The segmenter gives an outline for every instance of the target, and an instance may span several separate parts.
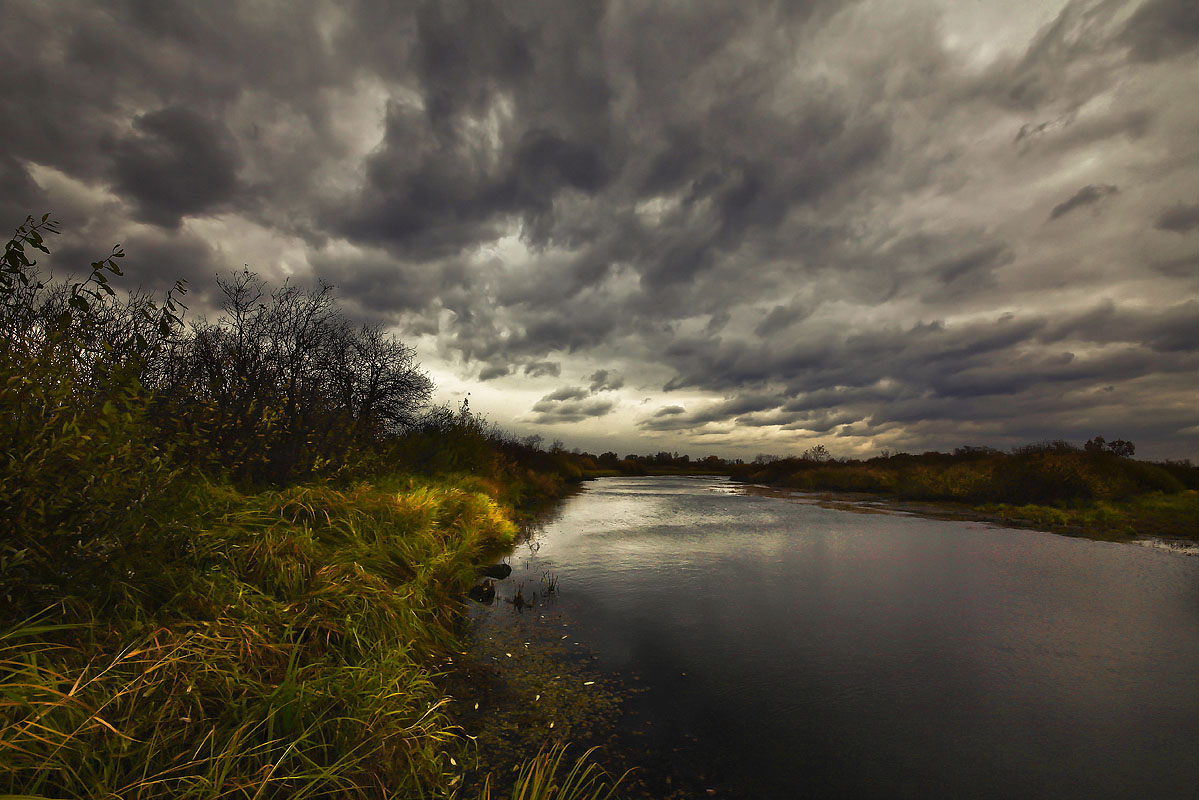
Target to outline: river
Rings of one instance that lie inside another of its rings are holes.
[[[600,670],[642,690],[629,695],[621,725],[649,762],[667,763],[702,796],[763,798],[1193,798],[1199,795],[1199,558],[1142,547],[964,522],[826,508],[798,497],[764,496],[718,478],[605,478],[590,483],[509,558],[516,572],[498,586],[501,598],[541,590],[537,607],[520,612],[503,601],[477,615],[480,635],[512,625],[561,627]],[[558,591],[546,600],[543,576],[557,577]]]

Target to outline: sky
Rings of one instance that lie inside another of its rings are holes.
[[[788,455],[822,443],[838,457],[983,445],[1003,448],[1043,439],[1131,438],[1142,457],[1199,459],[1199,6],[1194,0],[557,1],[100,3],[0,0],[7,35],[0,39],[0,222],[51,211],[63,226],[48,264],[63,275],[123,244],[129,281],[161,291],[186,278],[190,317],[215,316],[215,277],[247,266],[272,281],[331,282],[350,316],[385,326],[416,349],[443,402],[469,404],[505,429],[594,452]]]

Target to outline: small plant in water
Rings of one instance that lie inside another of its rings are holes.
[[[568,745],[554,744],[549,750],[544,749],[521,767],[511,794],[511,800],[609,800],[615,796],[619,787],[630,772],[625,773],[609,785],[608,776],[591,758],[596,748],[589,749],[580,756],[565,776],[559,775]],[[491,789],[489,779],[482,791],[481,800],[491,800]]]
[[[526,606],[530,606],[532,605],[525,597],[523,593],[523,582],[518,585],[517,591],[512,601],[511,601],[518,611],[523,610]]]

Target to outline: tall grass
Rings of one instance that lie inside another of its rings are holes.
[[[11,626],[0,638],[0,793],[97,798],[448,797],[460,780],[466,740],[452,723],[430,666],[454,641],[454,627],[462,593],[482,552],[511,541],[516,528],[493,499],[456,488],[411,482],[408,491],[390,492],[364,484],[342,491],[314,485],[247,495],[225,486],[198,482],[177,508],[176,523],[188,527],[189,551],[177,555],[187,566],[176,572],[169,602],[148,605],[133,585],[111,614],[70,625],[41,625],[37,619]]]

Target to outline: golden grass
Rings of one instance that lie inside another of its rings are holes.
[[[482,555],[516,535],[508,514],[488,496],[451,486],[411,483],[399,492],[362,484],[343,491],[317,485],[246,495],[221,485],[196,483],[178,509],[176,524],[186,526],[191,548],[178,556],[186,565],[170,603],[154,608],[137,605],[140,594],[131,591],[118,614],[64,625],[47,622],[66,613],[65,606],[0,632],[0,794],[139,800],[155,798],[452,798],[463,777],[468,738],[452,724],[430,667],[454,642],[461,595]],[[520,774],[511,797],[610,797],[613,790],[585,757],[560,781],[555,778],[564,753],[556,748],[531,761]]]

